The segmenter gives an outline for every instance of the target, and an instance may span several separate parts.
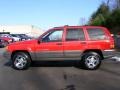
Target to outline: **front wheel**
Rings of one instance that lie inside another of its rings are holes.
[[[82,58],[82,65],[83,65],[85,69],[91,70],[95,70],[95,69],[99,68],[99,67],[101,64],[101,57],[98,53],[94,52],[87,52],[89,53],[85,53]]]
[[[26,53],[22,52],[18,52],[14,54],[16,55],[13,56],[12,62],[12,66],[14,69],[21,70],[28,69],[31,63],[31,61],[30,56]]]

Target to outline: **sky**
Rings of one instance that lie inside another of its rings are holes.
[[[85,23],[90,17],[92,13],[96,11],[100,4],[101,4],[102,0],[0,0],[0,25],[34,25],[42,29],[46,29],[58,26],[69,25],[81,25]]]

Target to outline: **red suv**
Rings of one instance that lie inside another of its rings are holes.
[[[52,29],[49,30],[39,37],[38,39],[27,41],[16,42],[9,45],[8,44],[7,50],[7,54],[6,52],[5,56],[7,55],[12,62],[13,69],[14,68],[19,70],[26,69],[30,66],[30,65],[32,61],[39,60],[62,60],[80,60],[80,64],[85,68],[91,70],[97,69],[100,65],[102,60],[105,58],[110,57],[113,55],[114,49],[114,41],[110,34],[110,33],[105,27],[91,26],[64,26],[62,27],[56,27]]]

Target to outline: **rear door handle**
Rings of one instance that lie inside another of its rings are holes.
[[[86,44],[86,42],[81,42],[81,44]]]
[[[58,43],[55,45],[62,45],[62,43]]]

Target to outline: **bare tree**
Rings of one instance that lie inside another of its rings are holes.
[[[107,0],[107,6],[109,6],[109,4],[110,0]]]
[[[105,1],[106,5],[110,7],[110,9],[113,9],[120,8],[120,0],[105,0],[104,3]]]
[[[116,0],[117,6],[117,8],[120,8],[120,0]]]

